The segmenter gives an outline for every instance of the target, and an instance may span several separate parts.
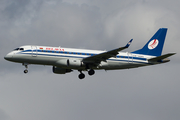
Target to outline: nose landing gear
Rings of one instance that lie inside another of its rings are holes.
[[[27,71],[28,67],[28,63],[23,63],[23,65],[24,65],[26,69],[24,71],[25,74],[28,73],[28,69]]]
[[[28,70],[24,70],[25,75],[27,72],[28,74]]]

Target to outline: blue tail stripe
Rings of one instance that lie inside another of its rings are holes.
[[[138,54],[142,54],[156,56],[160,56],[162,52],[165,39],[167,31],[167,28],[160,28],[154,35],[146,44],[143,48],[133,52],[132,53]]]

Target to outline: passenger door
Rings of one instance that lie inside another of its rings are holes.
[[[133,57],[131,53],[128,53],[128,62],[132,64],[133,64]]]
[[[37,46],[31,46],[32,50],[32,56],[35,57],[37,56]]]

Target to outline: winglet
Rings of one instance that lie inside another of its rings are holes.
[[[128,48],[133,40],[132,38],[127,44],[125,47],[126,48]]]

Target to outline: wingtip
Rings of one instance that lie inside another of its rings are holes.
[[[169,53],[173,55],[178,54],[176,53]]]
[[[128,48],[133,40],[132,38],[127,44],[125,47]]]

